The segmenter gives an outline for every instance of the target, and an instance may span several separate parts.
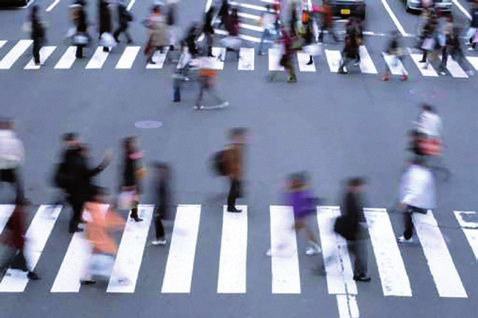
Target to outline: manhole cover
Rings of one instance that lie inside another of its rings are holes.
[[[158,121],[146,120],[142,121],[139,121],[135,123],[135,127],[142,129],[152,129],[161,127],[163,125],[162,122]]]

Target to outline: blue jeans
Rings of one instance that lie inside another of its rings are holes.
[[[261,41],[259,47],[259,54],[262,54],[262,50],[264,41],[272,38],[273,36],[269,29],[265,28],[262,35]]]

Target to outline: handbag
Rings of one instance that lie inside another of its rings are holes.
[[[89,41],[89,39],[87,35],[80,33],[78,33],[74,35],[72,39],[74,45],[88,45]]]
[[[100,40],[100,46],[109,47],[114,47],[118,44],[117,43],[114,37],[109,32],[105,32],[101,35]]]

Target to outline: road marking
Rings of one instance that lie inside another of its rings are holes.
[[[36,213],[26,234],[26,238],[25,255],[29,269],[33,270],[37,264],[43,251],[47,241],[52,231],[62,209],[62,206],[55,206],[41,205]],[[17,270],[8,269],[7,274],[0,283],[0,292],[23,292],[25,289],[29,280],[27,277],[27,272],[20,272]]]
[[[408,49],[410,53],[410,56],[419,70],[423,76],[430,77],[438,77],[438,75],[436,71],[434,69],[432,65],[428,65],[427,69],[424,69],[424,65],[427,63],[419,63],[422,57],[422,54],[420,54],[412,53],[410,49]]]
[[[394,55],[392,55],[382,52],[383,55],[392,75],[401,75],[405,74],[406,75],[408,74],[402,63],[400,59]]]
[[[55,0],[46,10],[46,12],[50,12],[60,1],[61,0]]]
[[[211,66],[211,69],[218,70],[223,70],[224,66],[224,62],[226,55],[226,48],[218,47],[213,47],[212,50],[212,54],[216,57],[212,58],[213,57],[209,58],[209,62]]]
[[[356,297],[355,295],[338,295],[336,296],[339,312],[339,317],[342,318],[359,318],[359,311],[357,302]]]
[[[127,7],[127,11],[130,11],[132,7],[135,3],[136,0],[131,0],[128,5]]]
[[[13,65],[18,59],[28,48],[33,42],[32,40],[20,40],[0,62],[0,69],[10,69]]]
[[[205,12],[208,12],[211,6],[212,2],[212,0],[207,0],[206,6],[205,8]]]
[[[6,40],[0,40],[0,48],[1,48],[8,42]]]
[[[478,260],[478,214],[474,211],[454,211],[455,216],[457,219],[475,256],[476,260]]]
[[[328,294],[337,294],[342,295],[357,294],[357,287],[353,277],[353,272],[346,240],[334,232],[334,223],[336,219],[340,214],[339,207],[318,207],[317,218],[320,231],[320,235],[322,247],[322,251],[327,278]]]
[[[255,57],[254,48],[240,48],[240,56],[238,66],[238,70],[254,71],[254,65]]]
[[[255,20],[259,20],[261,17],[257,15],[255,15],[239,12],[238,15],[239,17]]]
[[[478,57],[474,57],[468,56],[466,57],[469,62],[474,68],[474,69],[478,71]]]
[[[229,4],[233,6],[237,6],[249,9],[260,11],[267,11],[267,9],[265,7],[254,5],[242,3],[239,3],[230,1]]]
[[[77,47],[75,46],[70,46],[63,55],[60,59],[59,61],[54,68],[57,69],[70,69],[76,59],[76,51]]]
[[[436,221],[431,210],[427,214],[415,213],[412,215],[418,237],[420,241],[432,275],[440,297],[461,298],[467,298],[467,294],[465,290],[443,237],[439,229]]]
[[[378,73],[370,56],[365,46],[361,45],[360,47],[359,45],[360,63],[359,65],[362,72],[362,73],[371,74],[376,74]]]
[[[56,48],[56,46],[45,46],[40,49],[40,59],[41,63],[44,63],[53,52]],[[41,65],[35,65],[34,61],[33,57],[25,67],[25,69],[40,69]]]
[[[227,212],[227,206],[223,206],[223,221],[221,245],[219,267],[217,293],[246,293],[247,252],[248,230],[247,206],[238,206],[242,213],[233,213]]]
[[[103,47],[98,47],[86,67],[86,69],[101,69],[109,54],[109,52],[105,52],[103,51]]]
[[[282,56],[280,49],[276,48],[270,48],[269,51],[269,71],[274,72],[284,71],[284,67],[280,65],[280,61]]]
[[[60,268],[50,291],[53,293],[78,293],[81,287],[80,280],[87,269],[88,264],[91,254],[91,246],[84,236],[84,232],[76,232],[72,238]],[[105,203],[102,207],[103,211],[105,211],[110,207]]]
[[[201,209],[201,205],[178,205],[171,242],[164,277],[162,288],[162,293],[190,293],[198,233]]]
[[[254,37],[245,35],[239,34],[239,38],[249,41],[257,43],[260,43],[261,39],[261,38]],[[214,29],[216,34],[224,35],[228,35],[228,32],[218,29]],[[268,40],[265,41],[265,43],[272,43],[272,41]],[[201,37],[197,40],[200,41],[201,41]]]
[[[327,60],[329,67],[330,71],[334,73],[337,73],[339,68],[342,61],[342,59],[341,52],[338,50],[330,50],[326,49],[325,51]]]
[[[401,34],[403,36],[407,36],[407,34],[399,21],[391,9],[389,5],[386,0],[382,0],[382,4],[383,4],[386,10],[389,14],[392,20],[396,26],[398,30]]]
[[[470,20],[472,20],[472,18],[468,11],[460,4],[458,0],[452,0],[452,1],[466,17]]]
[[[169,51],[169,47],[165,47],[163,53],[159,52],[161,51],[156,51],[153,56],[152,58],[155,63],[155,64],[148,63],[146,67],[148,69],[162,69],[166,60],[167,55]]]
[[[2,233],[15,207],[15,205],[6,205],[2,204],[1,206],[0,204],[0,234]]]
[[[390,296],[411,297],[412,293],[408,276],[401,256],[387,211],[384,209],[365,209],[365,215],[367,222],[374,252],[380,276],[384,296]]]
[[[134,293],[137,279],[143,257],[144,250],[154,210],[154,205],[139,205],[138,208],[139,215],[143,220],[143,222],[135,222],[134,220],[130,219],[126,224],[116,258],[112,273],[109,282],[107,290],[108,293]],[[117,280],[123,278],[127,278],[130,284],[119,284]]]
[[[307,65],[310,59],[310,55],[306,53],[302,52],[298,52],[297,55],[298,62],[299,68],[301,72],[316,72],[316,68],[314,63],[310,64],[312,65]]]
[[[264,30],[264,28],[262,27],[252,25],[241,23],[239,23],[239,27],[241,27],[241,28],[255,31],[260,32],[262,33]]]
[[[454,59],[450,56],[449,55],[447,62],[447,68],[451,75],[455,78],[468,78],[468,76],[466,73]],[[440,56],[440,60],[442,59]]]
[[[276,2],[276,0],[260,0],[263,2],[271,4],[275,4]]]
[[[301,294],[300,276],[296,232],[293,230],[294,220],[293,208],[288,206],[270,206],[271,245],[272,285],[272,294]]]
[[[127,46],[116,66],[116,69],[130,69],[135,61],[136,57],[139,52],[141,48],[140,46]]]

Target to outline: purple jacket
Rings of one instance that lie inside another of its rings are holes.
[[[294,217],[297,218],[303,218],[315,212],[316,209],[314,197],[312,193],[308,188],[304,190],[297,190],[286,194],[286,200],[288,205],[293,207]]]

